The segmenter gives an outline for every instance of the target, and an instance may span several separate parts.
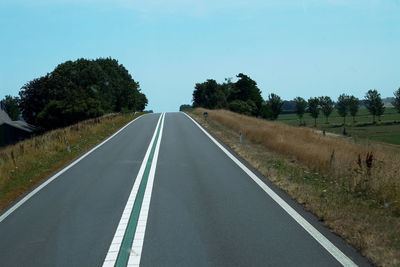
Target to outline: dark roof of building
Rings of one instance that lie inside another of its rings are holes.
[[[31,132],[35,131],[36,129],[36,127],[27,123],[23,121],[12,121],[8,115],[4,110],[0,109],[0,126],[4,124],[6,124],[24,131]]]
[[[10,122],[12,121],[8,115],[4,110],[0,109],[0,124],[2,124],[4,122]]]

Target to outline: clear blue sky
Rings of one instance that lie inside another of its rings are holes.
[[[83,58],[113,57],[127,68],[149,99],[148,109],[156,111],[177,111],[180,104],[191,103],[194,84],[212,78],[220,82],[241,72],[256,80],[265,98],[273,92],[285,99],[326,95],[336,98],[341,92],[363,97],[367,89],[378,89],[383,97],[393,96],[393,91],[400,87],[400,0],[275,0],[121,0],[0,0],[0,98],[7,94],[17,95],[19,90],[26,82],[52,71],[61,62]]]

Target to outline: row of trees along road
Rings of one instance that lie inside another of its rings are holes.
[[[202,107],[210,109],[228,109],[235,112],[253,116],[261,117],[273,120],[277,119],[282,110],[283,102],[279,96],[273,93],[269,95],[267,100],[263,100],[260,89],[257,87],[257,83],[248,76],[241,73],[237,75],[238,80],[234,83],[231,79],[225,79],[225,83],[219,84],[215,80],[210,79],[202,83],[196,83],[193,95],[193,108]],[[356,97],[351,95],[341,94],[338,98],[336,104],[329,96],[315,97],[311,97],[307,101],[301,97],[297,97],[292,100],[295,104],[295,111],[300,119],[300,124],[304,124],[303,116],[307,111],[314,119],[314,125],[321,111],[325,117],[328,124],[329,118],[335,107],[342,118],[345,125],[347,115],[352,115],[354,123],[360,106],[361,101]],[[366,94],[363,103],[373,117],[373,123],[384,113],[384,104],[380,95],[377,90],[369,90]],[[393,104],[400,113],[400,88],[393,93],[395,97]]]
[[[202,107],[210,109],[228,109],[238,113],[271,119],[276,119],[282,110],[283,102],[280,97],[274,94],[270,94],[267,101],[263,100],[260,89],[257,87],[257,83],[248,76],[242,73],[237,75],[238,80],[234,83],[230,78],[226,79],[224,83],[220,84],[213,79],[209,79],[205,82],[196,84],[193,94],[193,108]]]
[[[326,123],[328,123],[328,118],[336,107],[338,113],[343,119],[343,123],[346,124],[346,117],[350,114],[353,118],[353,122],[355,122],[355,118],[359,110],[361,101],[356,97],[351,95],[341,94],[338,98],[336,104],[333,101],[329,96],[315,97],[309,98],[307,102],[302,97],[297,97],[293,100],[295,103],[295,110],[300,120],[300,124],[305,122],[302,122],[303,116],[307,110],[314,119],[314,126],[316,126],[316,121],[321,110],[326,119]],[[373,122],[376,123],[376,117],[380,118],[383,114],[385,109],[383,101],[377,90],[369,90],[366,94],[363,103],[373,117]],[[395,99],[393,104],[400,113],[400,87],[395,93]]]
[[[41,127],[46,130],[66,126],[83,120],[100,116],[104,114],[114,112],[143,111],[148,101],[146,97],[140,90],[139,83],[135,81],[122,64],[119,64],[117,60],[109,58],[100,58],[95,60],[79,59],[75,61],[68,61],[57,66],[54,71],[42,77],[33,80],[24,85],[19,92],[19,98],[13,98],[7,95],[3,103],[17,103],[19,110],[14,113],[21,111],[24,119],[29,123]]]

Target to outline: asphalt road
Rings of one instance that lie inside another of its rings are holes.
[[[140,262],[140,266],[340,266],[339,261],[333,256],[302,227],[235,163],[200,130],[191,120],[181,113],[167,113],[160,134],[159,152],[154,144],[156,158],[154,182],[150,201]],[[134,184],[156,129],[161,114],[149,114],[139,118],[114,137],[59,176],[0,222],[0,266],[102,266],[112,242]],[[342,239],[334,235],[301,207],[263,179],[265,184],[269,186],[334,245],[357,265],[365,266],[370,264]]]

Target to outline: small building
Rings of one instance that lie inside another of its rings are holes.
[[[4,110],[0,109],[0,147],[2,147],[16,143],[27,138],[30,138],[36,129],[37,128],[23,121],[12,121],[8,115]]]

